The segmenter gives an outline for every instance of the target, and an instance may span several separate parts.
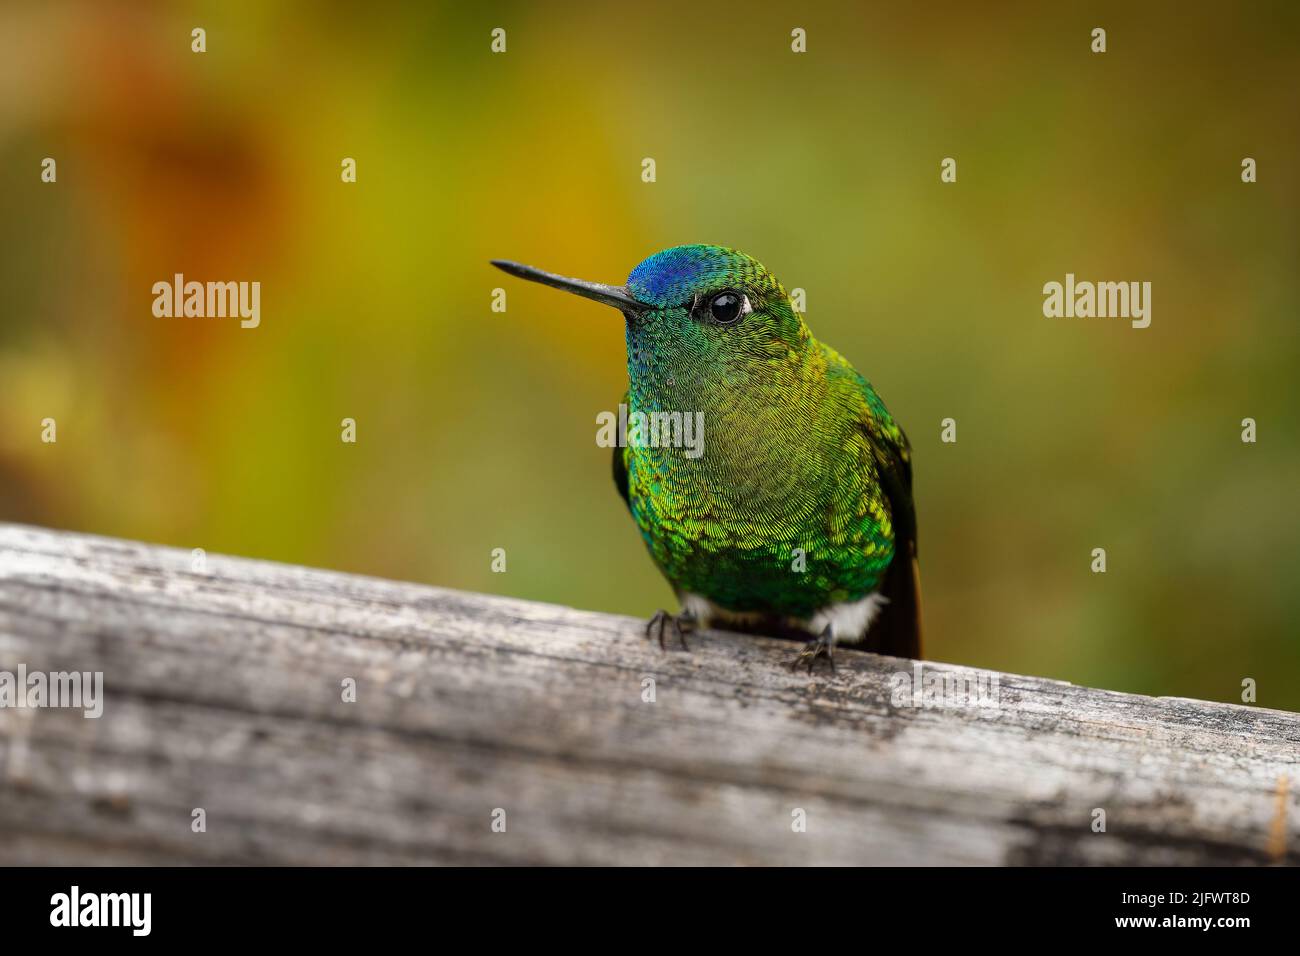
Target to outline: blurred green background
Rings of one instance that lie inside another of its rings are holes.
[[[627,381],[621,323],[612,311],[496,274],[486,260],[500,256],[611,283],[662,246],[708,241],[746,250],[807,296],[809,326],[871,378],[913,441],[929,656],[1123,690],[1238,701],[1243,677],[1259,681],[1259,704],[1300,710],[1300,447],[1295,416],[1300,365],[1300,190],[1297,5],[942,5],[641,4],[636,6],[211,2],[6,5],[0,24],[0,518],[641,615],[673,602],[609,480],[609,451],[594,444],[596,412],[615,408]],[[1041,286],[1070,272],[1082,279],[1152,281],[1152,325],[1044,318]],[[191,279],[261,281],[262,327],[243,331],[236,320],[154,318],[151,285],[179,271]],[[1092,548],[1107,548],[1109,573],[1090,573]],[[1092,27],[1108,29],[1108,53],[1089,51]],[[957,159],[958,182],[939,183],[940,159]],[[39,181],[44,156],[58,159],[58,184]],[[1239,181],[1244,156],[1259,161],[1258,184]],[[1258,444],[1239,441],[1244,416],[1259,421]],[[358,183],[340,182],[341,158],[357,158]],[[958,443],[939,442],[942,418],[958,420]],[[58,420],[58,444],[39,441],[44,417]],[[342,418],[358,420],[358,443],[340,442]],[[807,30],[808,53],[790,52],[791,28]],[[507,29],[507,53],[489,51],[492,28]],[[508,312],[489,311],[496,286],[508,289]],[[190,52],[193,27],[207,30],[207,53]],[[495,547],[507,549],[508,573],[490,572]],[[657,160],[657,183],[641,182],[642,158]]]

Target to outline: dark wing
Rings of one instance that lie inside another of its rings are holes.
[[[614,483],[621,496],[630,509],[629,484],[624,454],[625,449],[616,445],[613,449],[613,464],[612,468]]]
[[[620,445],[624,436],[618,435],[618,440],[613,448],[613,458],[612,469],[615,486],[630,510],[629,482],[624,453],[625,449]],[[626,393],[621,401],[625,406],[628,402],[628,396]]]
[[[922,633],[916,515],[912,492],[911,448],[905,435],[872,393],[869,402],[872,412],[867,425],[875,452],[880,486],[889,503],[894,534],[894,555],[878,593],[888,600],[866,635],[865,648],[890,656],[918,659],[922,658]]]

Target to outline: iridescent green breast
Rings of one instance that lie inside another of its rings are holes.
[[[693,459],[681,448],[627,448],[623,452],[629,506],[653,559],[678,591],[700,594],[726,609],[806,619],[828,605],[862,599],[877,587],[894,554],[889,505],[878,481],[879,450],[873,445],[871,417],[888,414],[865,382],[840,356],[814,342],[791,376],[762,403],[751,401],[756,383],[751,379],[679,396],[704,411],[704,453]],[[628,399],[631,411],[664,405],[662,390],[649,396],[634,383]]]

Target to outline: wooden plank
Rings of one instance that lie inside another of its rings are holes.
[[[894,693],[912,663],[841,649],[836,675],[795,673],[782,666],[792,644],[717,632],[696,635],[690,652],[665,652],[644,640],[642,620],[265,562],[213,556],[196,572],[189,552],[117,540],[0,524],[0,670],[103,672],[105,710],[98,720],[67,709],[0,708],[0,863],[262,863],[959,864],[1048,863],[1215,864],[1298,862],[1300,716],[1260,708],[1123,694],[927,662],[925,673],[997,682],[998,707],[965,706],[951,697],[924,707]],[[206,832],[191,831],[193,809],[206,812]],[[343,679],[356,680],[357,701],[343,701]],[[505,811],[505,833],[491,827],[497,809]],[[1097,809],[1105,810],[1105,833],[1092,829]],[[802,809],[807,831],[793,830]]]

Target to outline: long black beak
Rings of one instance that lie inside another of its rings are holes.
[[[491,260],[491,264],[507,273],[520,278],[550,286],[617,308],[625,312],[639,313],[647,309],[647,305],[632,298],[624,287],[607,285],[553,274],[533,267],[506,260]]]

